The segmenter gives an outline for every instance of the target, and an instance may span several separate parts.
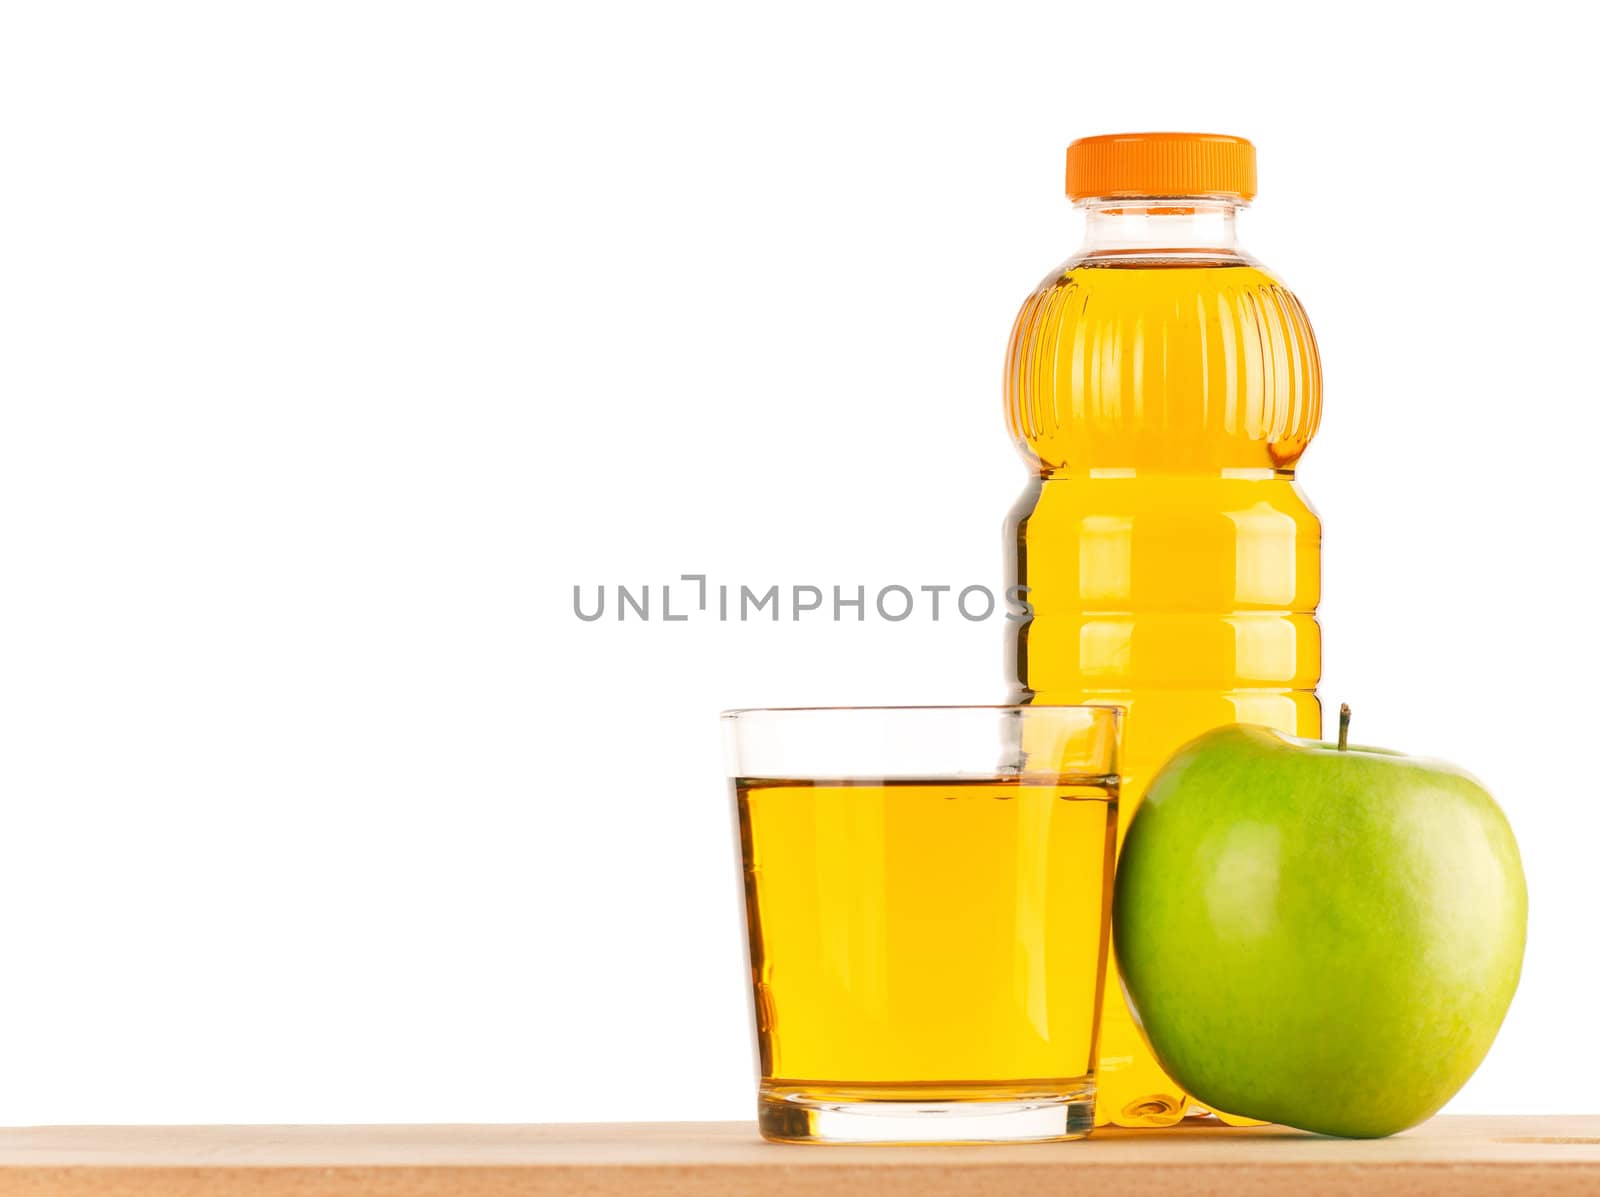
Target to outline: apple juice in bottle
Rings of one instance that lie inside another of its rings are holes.
[[[1320,735],[1319,521],[1294,480],[1295,465],[1317,428],[1321,401],[1320,363],[1311,327],[1297,297],[1239,247],[1235,217],[1255,193],[1254,147],[1243,139],[1210,135],[1142,134],[1081,139],[1068,150],[1067,193],[1086,215],[1086,241],[1023,303],[1009,345],[1005,390],[1009,427],[1035,475],[1008,518],[1009,583],[1026,587],[1032,618],[1009,635],[1008,664],[1016,702],[1117,704],[1125,708],[1120,838],[1152,774],[1176,748],[1210,727],[1233,722],[1258,723],[1310,738]],[[1102,1014],[1096,1121],[1131,1126],[1167,1125],[1189,1113],[1191,1101],[1158,1067],[1130,1017],[1115,978],[1108,978]]]

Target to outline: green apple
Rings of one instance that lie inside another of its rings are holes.
[[[1346,707],[1338,745],[1298,739],[1258,726],[1235,725],[1208,732],[1179,750],[1153,780],[1130,826],[1118,864],[1114,908],[1116,955],[1129,1001],[1160,1063],[1184,1090],[1216,1109],[1331,1135],[1372,1138],[1404,1130],[1435,1113],[1477,1069],[1499,1029],[1518,982],[1526,931],[1526,889],[1518,849],[1504,815],[1480,782],[1448,764],[1345,744]]]

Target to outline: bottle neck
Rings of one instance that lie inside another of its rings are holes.
[[[1180,197],[1144,198],[1090,199],[1079,203],[1086,216],[1084,241],[1077,254],[1078,259],[1101,256],[1152,256],[1245,257],[1237,239],[1236,216],[1243,204],[1236,200]]]

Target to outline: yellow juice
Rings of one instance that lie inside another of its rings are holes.
[[[936,780],[736,780],[761,1072],[761,1130],[770,1138],[808,1139],[806,1107],[833,1102],[1016,1101],[1086,1092],[1093,1079],[1098,1007],[1095,996],[1104,972],[1116,806],[1113,786],[1092,779],[1081,784],[1024,776]]]
[[[1294,465],[1317,428],[1322,399],[1315,340],[1299,302],[1279,281],[1230,246],[1232,209],[1208,219],[1205,205],[1173,200],[1090,214],[1118,228],[1102,250],[1091,247],[1047,278],[1022,307],[1008,353],[1006,393],[1009,427],[1036,474],[1007,523],[1012,582],[1026,586],[1033,613],[1008,645],[1014,701],[1058,704],[1109,703],[1124,706],[1121,815],[1124,829],[1155,769],[1181,744],[1217,724],[1250,721],[1308,737],[1319,735],[1319,521],[1294,481]],[[1135,1126],[1169,1124],[1189,1112],[1190,1100],[1160,1071],[1132,1022],[1114,976],[1106,988],[1095,1121]],[[1162,221],[1173,224],[1172,243],[1200,228],[1205,245],[1163,251]]]

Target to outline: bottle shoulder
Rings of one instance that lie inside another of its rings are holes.
[[[1102,254],[1070,258],[1046,277],[1020,310],[1009,347],[1006,377],[1008,419],[1021,449],[1048,471],[1067,467],[1280,468],[1293,466],[1316,431],[1321,409],[1321,366],[1314,333],[1301,302],[1268,268],[1244,255]]]
[[[1247,254],[1227,252],[1167,252],[1142,250],[1135,252],[1102,251],[1076,254],[1057,265],[1040,280],[1036,293],[1063,286],[1089,286],[1128,291],[1146,290],[1158,302],[1161,292],[1182,289],[1229,291],[1266,285],[1293,294],[1277,272]]]

